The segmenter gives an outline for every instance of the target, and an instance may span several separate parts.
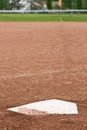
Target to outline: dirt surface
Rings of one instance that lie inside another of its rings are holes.
[[[0,22],[0,130],[87,130],[87,23],[65,23],[63,22],[59,23],[53,22],[55,23],[46,22],[48,23],[28,23],[18,22],[8,23],[4,22],[4,23]],[[28,116],[20,114],[7,111],[8,108],[13,107],[24,104],[43,100],[47,100],[50,99],[58,99],[76,102],[78,106],[79,114],[77,115],[54,115]]]

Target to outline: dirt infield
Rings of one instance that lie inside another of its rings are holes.
[[[0,130],[87,130],[87,23],[63,23],[65,22],[58,23],[54,22],[54,23],[47,22],[47,23],[41,22],[43,23],[29,23],[17,22],[10,23],[3,22],[5,23],[0,23]],[[54,115],[28,116],[7,111],[8,108],[24,104],[48,99],[58,99],[70,101],[77,103],[79,111],[79,115]]]

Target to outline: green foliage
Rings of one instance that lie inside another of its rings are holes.
[[[0,10],[7,9],[9,8],[9,0],[0,0]]]
[[[83,2],[82,1],[84,0],[62,0],[62,8],[65,9],[82,9],[83,7]]]
[[[10,5],[10,9],[19,9],[20,8],[19,1],[21,0],[13,0]]]
[[[50,11],[52,8],[52,0],[46,0],[47,6],[47,7]]]
[[[77,9],[82,9],[83,7],[83,5],[82,0],[77,0]]]
[[[83,0],[83,8],[86,9],[87,9],[87,0]]]
[[[70,0],[62,0],[62,8],[65,9],[71,9],[72,7],[72,1]]]

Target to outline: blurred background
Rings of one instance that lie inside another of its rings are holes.
[[[45,10],[50,9],[48,10],[56,9],[54,10],[67,9],[87,9],[87,0],[0,0],[0,10],[26,10],[24,11],[31,10]]]

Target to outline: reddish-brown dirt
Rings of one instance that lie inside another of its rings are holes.
[[[1,22],[0,25],[0,130],[87,130],[87,23],[63,23],[65,22],[57,23],[49,23],[51,22],[43,23],[32,23],[15,22],[11,23]],[[7,111],[8,108],[13,107],[27,103],[29,103],[48,99],[58,99],[76,102],[78,106],[79,114],[77,115],[54,115],[28,116],[20,114]]]

